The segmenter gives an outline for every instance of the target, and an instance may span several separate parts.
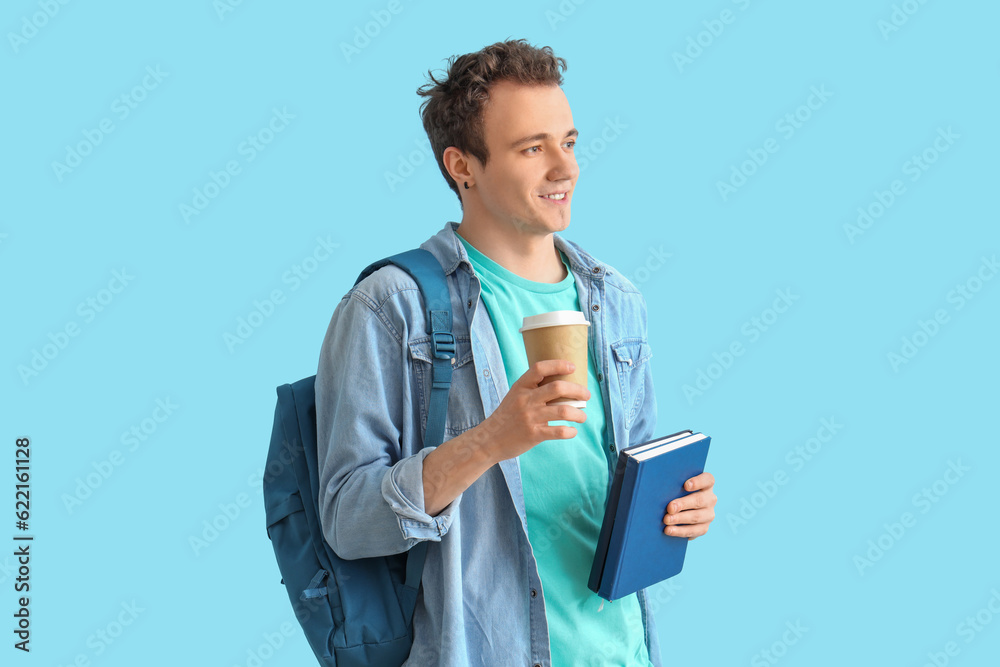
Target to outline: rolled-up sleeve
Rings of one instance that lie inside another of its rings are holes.
[[[356,288],[336,307],[321,349],[316,385],[320,517],[325,538],[340,558],[351,559],[401,553],[423,540],[439,541],[448,530],[461,500],[461,495],[434,518],[424,511],[423,480],[423,460],[434,448],[419,449],[422,436],[406,339],[405,316],[398,313],[410,307],[408,299],[419,298],[419,292],[402,289],[380,303]]]
[[[400,461],[386,472],[382,480],[382,495],[398,518],[400,529],[406,539],[438,539],[446,533],[451,523],[454,509],[457,508],[460,496],[435,517],[431,517],[424,511],[423,490],[423,460],[429,452],[433,451],[433,447],[422,450],[416,454]]]

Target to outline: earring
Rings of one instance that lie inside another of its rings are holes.
[[[466,189],[470,189],[469,186],[468,181],[464,182],[464,188]]]

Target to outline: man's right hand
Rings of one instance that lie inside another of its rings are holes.
[[[557,380],[538,386],[547,376],[571,374],[575,367],[573,363],[565,360],[543,360],[535,363],[513,384],[496,409],[485,421],[485,431],[491,434],[487,446],[490,458],[497,462],[515,457],[527,451],[543,441],[572,438],[578,433],[575,427],[564,425],[549,426],[548,422],[561,420],[582,423],[587,419],[584,410],[566,404],[546,405],[550,401],[561,398],[589,401],[591,394],[587,388],[569,381]]]

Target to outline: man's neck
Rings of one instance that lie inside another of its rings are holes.
[[[554,234],[540,235],[506,233],[491,226],[473,223],[463,218],[456,232],[476,249],[507,270],[527,280],[546,283],[556,283],[566,278],[567,272],[554,243]]]

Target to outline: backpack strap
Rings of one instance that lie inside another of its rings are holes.
[[[449,392],[456,348],[455,340],[452,331],[452,311],[450,294],[442,267],[433,254],[426,250],[417,248],[375,262],[362,271],[355,285],[376,270],[390,264],[397,266],[411,275],[417,283],[422,295],[426,312],[427,332],[431,337],[433,360],[432,382],[423,447],[439,445],[443,442]]]
[[[426,313],[427,332],[430,336],[433,356],[432,387],[430,395],[423,447],[438,446],[443,442],[448,403],[456,346],[452,328],[451,298],[442,266],[433,254],[421,248],[417,248],[374,262],[363,270],[354,285],[378,269],[391,264],[401,268],[414,278],[421,292]],[[428,546],[427,542],[423,541],[411,548],[407,556],[405,585],[413,590],[414,599],[420,583]],[[412,621],[413,607],[408,605],[402,610],[407,624]]]

